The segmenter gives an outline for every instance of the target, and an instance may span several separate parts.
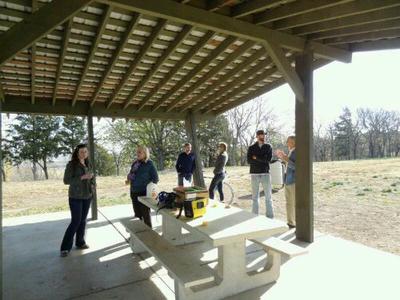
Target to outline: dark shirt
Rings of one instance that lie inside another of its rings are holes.
[[[69,185],[69,190],[68,194],[70,198],[79,199],[88,199],[92,197],[92,187],[94,184],[94,179],[81,179],[81,176],[85,174],[91,173],[90,167],[84,166],[80,163],[71,161],[67,165],[64,174],[64,179],[63,177],[64,184]]]
[[[187,154],[183,152],[179,154],[176,164],[176,170],[178,173],[183,175],[188,174],[193,174],[194,171],[196,167],[195,160],[195,154],[191,152],[192,153]]]
[[[295,164],[296,158],[295,149],[293,149],[289,154],[288,159],[286,173],[285,184],[289,185],[290,184],[294,184],[295,182]]]
[[[215,175],[218,174],[225,173],[225,166],[228,160],[228,155],[226,152],[222,152],[224,153],[219,154],[217,158],[213,172]]]
[[[271,161],[272,155],[272,148],[270,144],[264,144],[260,147],[257,141],[256,143],[252,145],[248,148],[247,157],[247,162],[249,163],[250,167],[250,174],[258,174],[269,173],[269,162]],[[256,159],[253,159],[253,156],[256,156]]]
[[[146,162],[140,162],[138,165],[138,161],[133,162],[132,167],[131,165],[131,170],[127,176],[127,178],[131,183],[131,192],[140,193],[145,192],[147,186],[150,182],[157,183],[159,180],[158,174],[153,162],[150,159]]]

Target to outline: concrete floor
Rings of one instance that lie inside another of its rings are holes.
[[[119,218],[132,216],[132,209],[129,204],[100,209],[99,221],[89,222],[86,241],[92,247],[84,251],[73,250],[69,258],[60,258],[58,250],[61,239],[69,222],[69,213],[65,212],[8,219],[4,220],[3,235],[4,255],[3,278],[3,299],[9,300],[43,299],[174,299],[173,281],[157,261],[148,255],[137,256],[132,254],[126,240],[127,234],[118,222]],[[315,243],[308,245],[302,244],[309,250],[309,254],[289,260],[282,265],[280,278],[276,283],[264,286],[229,298],[237,300],[266,299],[270,300],[285,299],[374,299],[396,300],[400,299],[400,293],[398,287],[400,283],[400,257],[358,244],[327,235],[317,234]],[[252,245],[247,248],[249,266],[256,268],[264,253]],[[203,255],[204,263],[215,265],[216,251],[198,248],[202,252],[207,251],[207,255]],[[293,240],[293,231],[284,234],[283,239]],[[153,223],[158,225],[162,218],[153,216]]]

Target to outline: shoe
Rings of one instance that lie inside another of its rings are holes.
[[[76,244],[76,248],[82,250],[89,249],[89,246],[86,244],[84,244],[79,246],[77,245]]]
[[[67,257],[69,253],[69,251],[67,250],[63,250],[61,251],[60,252],[60,257]]]
[[[287,224],[290,230],[291,229],[296,228],[296,226],[288,223]]]

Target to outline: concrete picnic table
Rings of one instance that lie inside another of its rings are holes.
[[[254,273],[246,272],[246,239],[264,238],[287,231],[287,225],[283,222],[275,219],[271,219],[245,211],[237,207],[227,207],[222,203],[215,201],[210,201],[205,215],[195,219],[189,219],[182,215],[179,219],[175,218],[179,210],[167,209],[158,210],[156,201],[146,197],[138,197],[139,201],[148,207],[158,212],[162,217],[162,236],[175,245],[181,245],[201,240],[206,243],[218,248],[218,264],[215,272],[221,280],[218,284],[195,291],[176,284],[177,289],[174,293],[179,294],[178,299],[218,299],[276,281],[279,275],[281,261],[279,253],[269,252],[268,262],[263,271]],[[182,234],[182,228],[186,229],[190,234]]]

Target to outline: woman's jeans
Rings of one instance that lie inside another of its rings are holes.
[[[252,206],[252,211],[255,215],[259,213],[259,187],[261,182],[261,186],[262,185],[265,195],[266,216],[269,218],[273,218],[274,216],[272,202],[272,195],[271,178],[270,174],[251,174],[252,194],[253,205]]]
[[[145,191],[137,193],[138,192],[131,192],[131,198],[133,206],[133,208],[135,216],[141,220],[147,225],[151,228],[152,226],[151,218],[150,213],[150,208],[140,202],[139,203],[138,197],[141,196],[146,196],[146,191]]]
[[[220,174],[215,174],[210,184],[209,191],[209,197],[210,199],[214,199],[214,193],[217,188],[220,196],[220,201],[224,201],[223,185],[223,181],[225,178],[225,173],[218,173]]]
[[[65,250],[70,251],[72,248],[74,235],[76,235],[75,240],[75,245],[79,247],[85,245],[84,237],[85,233],[86,221],[88,213],[90,207],[91,199],[79,199],[69,198],[69,204],[71,215],[71,222],[68,227],[63,238],[61,246],[61,251]]]

